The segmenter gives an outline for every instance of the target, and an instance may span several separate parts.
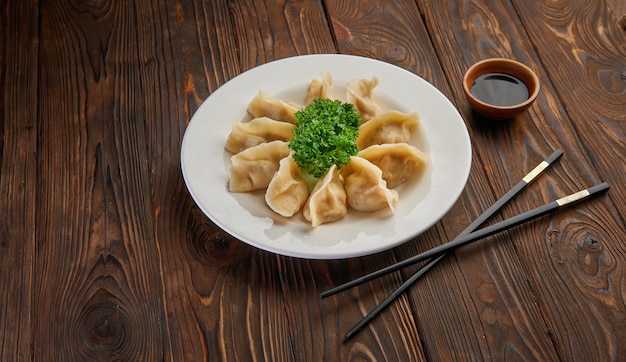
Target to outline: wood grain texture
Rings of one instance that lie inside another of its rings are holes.
[[[36,165],[38,124],[37,119],[38,103],[36,98],[26,102],[21,98],[12,95],[31,95],[37,93],[38,45],[30,41],[38,32],[37,12],[24,2],[8,4],[3,2],[0,8],[0,29],[4,35],[0,44],[0,266],[2,270],[0,274],[0,360],[28,359],[31,354],[30,340],[33,333],[34,276],[36,231],[37,216],[35,195],[38,184]]]
[[[322,53],[335,53],[336,49],[332,41],[329,27],[326,21],[321,1],[317,0],[295,1],[231,1],[229,5],[233,22],[233,29],[238,46],[238,53],[242,71],[270,61],[301,54]]]
[[[33,351],[35,359],[81,360],[93,357],[111,359],[163,359],[162,318],[163,314],[158,267],[158,258],[151,212],[151,201],[144,122],[145,118],[141,71],[155,65],[155,58],[143,51],[156,49],[150,41],[149,15],[141,11],[146,3],[122,4],[43,3],[40,24],[45,30],[39,40],[41,65],[39,69],[40,94],[37,167],[40,178],[37,194],[38,223],[34,289],[35,290]]]
[[[529,34],[538,51],[540,57],[550,70],[547,77],[554,86],[576,138],[563,139],[563,143],[580,142],[587,153],[579,157],[588,162],[590,171],[595,169],[600,178],[612,183],[616,194],[626,194],[626,175],[602,171],[623,168],[626,154],[626,81],[623,76],[626,66],[626,49],[623,45],[626,38],[615,26],[611,26],[611,16],[606,7],[594,1],[567,2],[558,8],[551,4],[535,4],[534,7],[518,6],[522,20],[528,23]],[[616,203],[617,211],[622,220],[626,219],[626,205]],[[546,15],[540,23],[534,15],[539,12]],[[567,51],[560,50],[565,44],[573,50]],[[558,137],[566,136],[556,133]],[[552,49],[549,52],[542,49]]]
[[[607,0],[607,5],[609,9],[613,14],[613,18],[612,20],[616,22],[623,31],[626,31],[626,2],[619,0]]]
[[[624,122],[624,34],[614,20],[622,4],[614,1],[393,1],[357,0],[254,1],[248,0],[29,1],[5,0],[0,7],[0,101],[0,268],[0,308],[0,360],[18,360],[401,361],[440,360],[617,360],[623,356],[626,325],[625,229]],[[280,58],[313,53],[343,53],[371,57],[394,64],[422,76],[449,97],[465,119],[473,144],[473,165],[465,191],[443,220],[405,245],[370,256],[341,260],[302,260],[261,251],[231,237],[208,220],[189,195],[180,172],[180,147],[187,124],[204,99],[230,79],[250,68]],[[459,250],[435,268],[349,342],[342,335],[416,270],[416,266],[320,301],[320,292],[451,239],[531,168],[557,147],[566,150],[563,158],[494,218],[500,220],[606,179],[613,187],[606,195]],[[475,61],[493,56],[513,57],[532,67],[542,80],[542,92],[529,112],[502,125],[492,126],[470,111],[460,87],[461,74]]]
[[[434,52],[417,8],[414,3],[402,1],[382,5],[375,1],[360,0],[358,1],[326,1],[327,9],[339,50],[344,54],[351,54],[379,59],[416,73],[445,90],[446,86],[444,77],[439,68],[431,66],[438,63],[437,56]]]

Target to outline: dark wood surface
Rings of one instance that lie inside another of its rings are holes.
[[[1,0],[0,5],[0,360],[109,360],[152,361],[212,360],[270,361],[550,360],[626,360],[626,36],[620,22],[626,8],[621,0],[481,0],[471,1],[397,0],[325,1],[315,0],[45,1]],[[248,69],[276,59],[311,53],[353,54],[382,60],[414,72],[439,88],[462,113],[472,140],[473,163],[467,186],[452,210],[431,229],[400,247],[371,256],[342,260],[306,260],[280,256],[253,248],[223,233],[196,207],[184,185],[179,162],[181,140],[187,124],[201,102],[226,81]],[[317,295],[324,290],[442,243],[456,235],[530,169],[556,148],[564,149],[565,156],[494,219],[500,220],[605,180],[612,186],[607,194],[458,250],[424,277],[349,342],[343,342],[343,334],[415,270],[415,266],[321,301]],[[526,113],[500,126],[487,125],[468,108],[459,80],[473,62],[492,57],[519,59],[537,72],[543,88],[536,102]]]

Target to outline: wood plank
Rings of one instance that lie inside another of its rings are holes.
[[[157,253],[151,208],[144,121],[146,104],[142,98],[141,68],[156,66],[150,34],[151,12],[145,12],[144,3],[118,4],[103,8],[86,4],[54,2],[42,5],[40,49],[40,86],[38,172],[41,176],[37,194],[38,221],[34,292],[36,301],[33,305],[35,325],[32,346],[36,359],[82,360],[88,357],[163,360],[163,310]]]
[[[239,66],[235,54],[234,38],[208,30],[229,28],[228,8],[221,2],[178,1],[145,3],[145,12],[150,20],[151,32],[146,35],[142,54],[156,62],[151,67],[140,67],[142,103],[144,107],[144,118],[147,153],[146,167],[150,170],[151,205],[149,209],[154,221],[155,248],[159,255],[158,266],[162,287],[159,298],[162,302],[164,311],[162,333],[164,358],[168,360],[199,360],[203,358],[214,359],[233,350],[219,351],[225,343],[217,338],[220,334],[220,314],[229,304],[229,300],[220,297],[224,281],[228,281],[214,264],[226,266],[233,258],[219,259],[228,256],[236,242],[228,244],[230,240],[196,208],[183,182],[180,167],[180,147],[187,123],[205,98],[227,80],[238,73]],[[206,259],[208,253],[218,259]],[[219,54],[212,49],[224,49]],[[208,263],[204,269],[200,263]],[[213,296],[208,291],[218,292]]]
[[[31,337],[34,326],[32,310],[34,296],[33,289],[34,280],[33,265],[35,258],[35,226],[38,222],[35,195],[38,184],[36,167],[38,126],[37,121],[37,93],[38,44],[31,39],[36,39],[39,31],[37,7],[27,2],[4,3],[0,11],[0,28],[3,34],[19,34],[23,36],[4,36],[0,44],[0,265],[2,269],[0,273],[0,345],[0,360],[27,360],[31,358]]]

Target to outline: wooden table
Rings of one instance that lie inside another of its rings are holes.
[[[624,360],[626,356],[626,35],[620,22],[626,6],[622,0],[491,0],[461,1],[410,0],[122,1],[39,1],[7,0],[0,2],[0,254],[0,360],[126,360],[130,361],[235,360],[247,361],[408,360]],[[179,159],[183,132],[202,101],[228,80],[250,68],[280,58],[313,53],[340,53],[371,57],[405,68],[432,83],[452,101],[464,118],[472,140],[473,163],[465,191],[442,221],[406,244],[378,254],[345,260],[304,260],[261,251],[230,237],[210,222],[193,202],[182,179]],[[613,187],[607,194],[460,249],[430,272],[351,340],[343,342],[344,333],[418,268],[410,268],[321,301],[319,292],[438,245],[456,235],[530,169],[557,148],[564,150],[564,157],[495,217],[497,221],[606,180]],[[515,59],[534,69],[541,80],[542,92],[528,112],[500,126],[488,126],[471,112],[459,82],[469,65],[491,56]]]

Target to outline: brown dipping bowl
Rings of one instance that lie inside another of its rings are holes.
[[[539,92],[540,88],[539,80],[535,73],[528,67],[523,64],[513,60],[501,58],[491,58],[476,63],[469,68],[464,75],[462,84],[465,95],[471,107],[478,113],[488,119],[495,120],[504,120],[509,119],[526,111],[535,100]],[[477,78],[487,73],[504,73],[515,77],[522,81],[526,86],[528,90],[528,98],[521,103],[509,106],[500,106],[486,103],[476,98],[470,91]]]

